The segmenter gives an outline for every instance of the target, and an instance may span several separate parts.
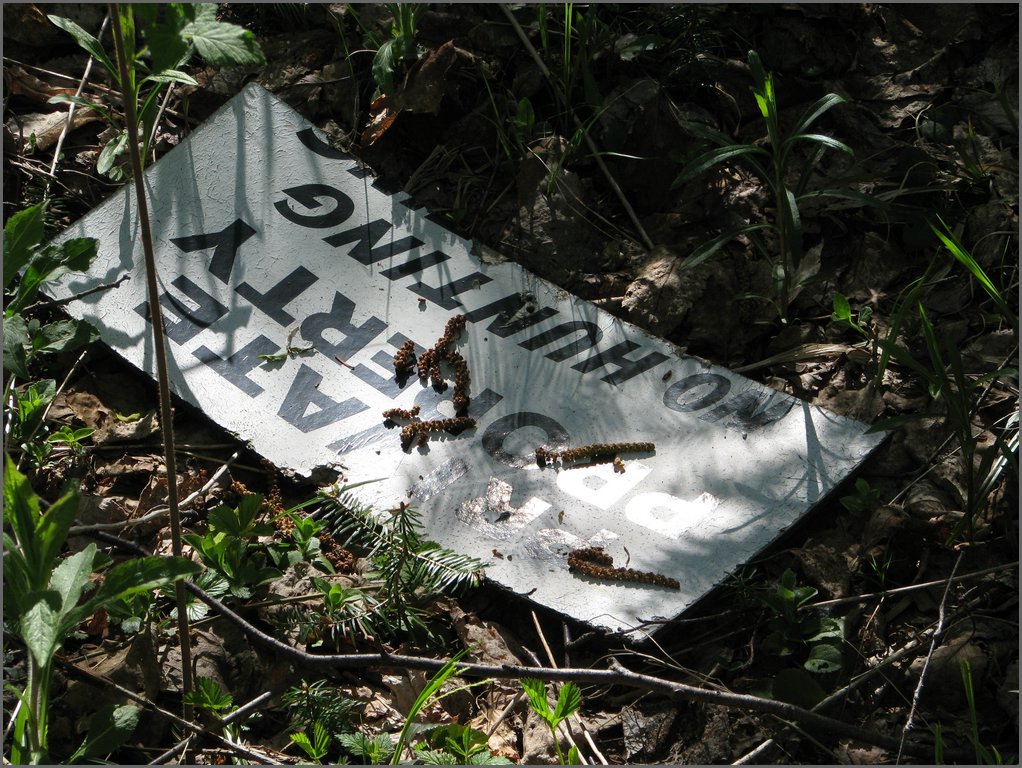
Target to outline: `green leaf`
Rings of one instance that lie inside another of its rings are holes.
[[[558,723],[568,718],[578,710],[581,704],[581,694],[578,686],[574,683],[569,681],[564,683],[559,692],[553,716]]]
[[[73,764],[81,757],[98,757],[106,755],[116,750],[130,738],[136,729],[141,711],[138,707],[128,704],[123,705],[107,704],[90,716],[86,740],[68,763]]]
[[[59,647],[61,637],[59,629],[60,625],[60,615],[62,604],[60,595],[56,590],[34,591],[26,596],[27,612],[21,617],[20,626],[22,638],[39,667],[46,667]]]
[[[28,262],[35,247],[43,240],[44,232],[46,203],[44,201],[12,215],[4,227],[3,246],[3,287],[6,291],[12,279]]]
[[[106,123],[114,124],[114,119],[108,110],[102,106],[84,97],[64,94],[59,94],[47,100],[47,103],[52,104],[70,103],[92,111],[99,115]]]
[[[742,144],[722,147],[705,152],[690,162],[676,178],[672,184],[672,189],[677,187],[709,169],[726,161],[738,157],[760,155],[764,157],[769,157],[769,153],[765,149],[751,145]]]
[[[86,617],[107,604],[130,596],[137,593],[147,592],[170,585],[179,579],[198,573],[201,569],[197,564],[183,557],[157,557],[153,556],[127,560],[111,568],[105,575],[103,583],[97,592],[85,605],[78,609]]]
[[[782,670],[773,678],[772,693],[774,699],[810,709],[825,698],[826,694],[820,684],[803,669],[792,668]]]
[[[15,314],[5,318],[3,324],[3,365],[5,369],[11,372],[20,379],[28,379],[30,375],[28,369],[29,360],[26,349],[30,344],[30,339],[26,322],[20,314]]]
[[[833,306],[832,319],[838,321],[851,321],[851,307],[846,297],[839,293],[835,293],[833,300]]]
[[[148,76],[144,81],[158,83],[178,83],[188,85],[198,85],[197,81],[187,73],[177,70],[168,69],[158,74]]]
[[[46,324],[40,328],[38,333],[31,338],[33,353],[55,353],[75,349],[98,340],[100,336],[99,331],[88,322],[68,319]]]
[[[822,674],[840,671],[843,664],[841,652],[839,648],[829,643],[821,643],[813,645],[808,659],[804,663],[804,667],[807,671],[817,674]]]
[[[103,175],[108,175],[110,171],[115,165],[118,159],[127,147],[128,137],[127,131],[121,131],[114,139],[108,142],[101,152],[97,160],[97,172]]]
[[[372,74],[375,81],[383,93],[392,93],[395,87],[393,78],[394,60],[393,40],[388,40],[379,48],[374,56],[372,64]]]
[[[71,35],[77,43],[102,65],[108,72],[116,85],[120,84],[118,69],[107,55],[98,39],[87,32],[73,21],[58,16],[48,15],[47,18],[55,25]]]
[[[93,238],[77,238],[66,241],[58,246],[52,244],[36,251],[31,255],[15,297],[8,305],[5,311],[5,316],[21,311],[35,296],[42,283],[56,280],[71,271],[85,271],[97,253],[98,241]]]
[[[522,686],[528,697],[532,710],[550,724],[554,715],[550,708],[547,700],[546,687],[544,682],[539,680],[528,678],[521,679]]]
[[[192,53],[192,47],[182,34],[187,26],[194,21],[195,13],[193,6],[177,3],[167,3],[160,5],[151,5],[139,4],[135,11],[138,20],[143,22],[142,34],[148,46],[152,59],[153,73],[158,74],[179,67],[185,63]]]
[[[202,19],[186,26],[182,32],[182,37],[194,44],[196,50],[209,64],[220,67],[241,65],[250,66],[265,66],[266,60],[261,49],[252,32],[230,23]]]
[[[793,136],[801,134],[819,117],[834,106],[846,102],[839,94],[829,93],[816,102],[808,109],[792,132]]]

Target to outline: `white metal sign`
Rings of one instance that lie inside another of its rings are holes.
[[[309,122],[260,87],[250,85],[146,173],[175,391],[278,466],[307,476],[319,465],[341,465],[350,481],[381,479],[358,490],[383,510],[410,501],[423,511],[430,536],[444,545],[491,561],[488,577],[551,608],[596,625],[623,631],[645,618],[676,616],[768,544],[833,489],[881,440],[858,424],[698,360],[507,262],[492,264],[473,256],[471,245],[412,207],[405,196],[383,194],[351,158],[331,148]],[[131,281],[70,303],[70,312],[97,325],[107,343],[139,368],[154,373],[152,342],[146,317],[143,262],[132,195],[126,188],[64,234],[99,238],[99,257],[88,277],[69,275],[56,291],[62,299],[130,273]],[[397,373],[393,358],[410,339],[417,358],[434,346],[448,384],[442,392],[412,369]],[[576,462],[555,452],[588,444],[651,442],[607,451],[607,463]],[[612,581],[590,575],[601,553],[632,569],[632,581]],[[420,408],[416,418],[384,420],[384,410]],[[602,546],[581,560],[569,571],[568,552]],[[401,427],[460,416],[470,419],[427,428]],[[452,386],[458,367],[467,367],[468,380]],[[537,446],[555,453],[537,462]]]

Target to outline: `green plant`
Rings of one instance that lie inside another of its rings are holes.
[[[885,339],[878,342],[896,361],[915,372],[925,383],[934,402],[943,406],[943,418],[960,452],[966,487],[964,515],[947,538],[949,542],[956,540],[966,529],[970,540],[973,536],[975,519],[982,511],[1006,471],[1014,483],[1018,478],[1018,412],[1013,413],[1002,429],[993,433],[995,449],[980,452],[979,434],[974,434],[973,420],[984,383],[1003,378],[1018,378],[1018,369],[1003,368],[978,376],[967,375],[958,346],[947,338],[939,339],[924,307],[920,302],[918,310],[922,333],[928,357],[928,365],[918,360],[907,348]],[[871,427],[871,431],[893,428],[928,415],[923,413],[888,419]]]
[[[171,83],[197,85],[196,81],[180,69],[197,53],[213,66],[248,65],[265,65],[265,58],[252,33],[238,26],[216,20],[216,5],[212,3],[126,4],[115,17],[123,36],[128,64],[126,81],[122,76],[114,57],[109,56],[98,39],[70,20],[54,15],[47,16],[51,22],[66,32],[104,68],[117,89],[140,105],[132,128],[136,133],[141,127],[144,146],[141,156],[146,157],[155,132],[161,93]],[[126,121],[122,122],[114,111],[83,97],[62,95],[51,98],[51,103],[69,102],[96,112],[109,124],[119,129],[117,136],[104,147],[97,160],[97,171],[116,180],[124,178],[125,170],[117,162],[127,148],[129,134]],[[143,45],[136,49],[136,32],[142,37]]]
[[[974,749],[977,764],[984,765],[999,765],[1004,764],[1004,760],[996,747],[992,745],[988,747],[982,743],[980,737],[976,704],[970,663],[967,659],[961,661],[960,669],[969,713],[969,740]]]
[[[388,733],[380,733],[373,739],[361,732],[357,731],[352,733],[343,733],[338,735],[337,739],[344,749],[355,757],[365,758],[365,764],[376,765],[386,764],[395,753],[395,748]]]
[[[842,506],[851,513],[871,513],[880,504],[880,494],[879,490],[871,488],[870,483],[863,478],[858,478],[855,482],[855,494],[844,496],[839,499]]]
[[[122,745],[134,733],[142,710],[133,705],[123,705],[107,704],[92,714],[89,719],[86,738],[75,752],[63,762],[67,764],[77,764],[87,758],[102,762],[99,758],[112,752]]]
[[[329,752],[332,739],[326,728],[318,719],[312,722],[312,738],[310,738],[305,730],[296,731],[289,734],[291,741],[299,747],[313,763],[319,764]]]
[[[299,685],[291,687],[281,698],[287,706],[291,725],[298,726],[320,721],[331,733],[341,732],[357,716],[363,707],[361,703],[343,695],[340,690],[321,679],[310,684],[303,680]]]
[[[191,545],[207,567],[211,568],[226,578],[230,593],[236,597],[245,598],[251,597],[251,588],[265,583],[279,577],[282,573],[277,569],[266,566],[267,550],[258,541],[258,537],[272,534],[275,530],[271,524],[259,522],[263,500],[263,496],[259,494],[246,494],[235,507],[221,505],[210,512],[207,521],[208,528],[205,534],[186,534],[183,539]]]
[[[435,765],[483,765],[512,764],[507,758],[491,753],[487,745],[488,739],[484,732],[459,723],[450,723],[420,731],[419,735],[425,740],[414,747],[416,762]]]
[[[803,607],[819,593],[815,588],[808,586],[798,586],[795,574],[791,569],[786,569],[777,583],[762,594],[762,600],[773,615],[766,625],[767,633],[760,646],[767,653],[780,657],[805,656],[802,666],[806,671],[817,674],[824,674],[839,671],[842,665],[841,647],[843,643],[844,627],[842,619],[808,614]]]
[[[32,379],[30,368],[44,355],[75,349],[98,338],[98,332],[87,323],[70,319],[62,319],[44,323],[34,318],[26,318],[23,313],[31,310],[42,286],[61,277],[68,272],[86,270],[96,255],[97,241],[91,238],[75,238],[58,245],[44,244],[46,203],[41,202],[11,216],[4,228],[3,267],[3,287],[5,300],[3,329],[4,341],[3,363],[6,374],[4,386],[4,407],[7,418],[7,443],[28,454],[37,468],[45,462],[54,446],[34,440],[42,427],[45,413],[56,392],[56,383],[49,379],[32,382],[19,389],[15,381]]]
[[[826,112],[844,101],[838,94],[829,93],[810,106],[790,131],[782,130],[772,74],[765,70],[758,54],[750,50],[748,60],[754,81],[753,93],[767,129],[767,147],[737,143],[728,135],[704,125],[690,123],[686,125],[694,134],[718,146],[693,158],[673,182],[676,187],[717,166],[739,159],[745,162],[768,188],[775,206],[773,220],[765,223],[745,224],[712,239],[699,248],[682,263],[682,268],[691,268],[708,258],[730,241],[744,234],[771,266],[774,291],[772,301],[781,320],[786,319],[788,307],[818,266],[813,259],[804,259],[800,201],[805,197],[812,174],[827,150],[832,149],[855,155],[849,146],[827,135],[809,132],[812,124]],[[795,179],[791,163],[794,147],[801,143],[813,145],[814,149]],[[758,234],[764,230],[771,233],[777,244],[771,249]]]
[[[377,48],[372,65],[372,75],[383,95],[393,93],[395,89],[395,74],[402,71],[418,59],[418,49],[416,41],[416,31],[419,18],[430,7],[424,3],[388,3],[387,7],[392,15],[392,20],[389,31],[391,37],[380,45],[371,30],[363,24],[360,17],[353,7],[348,7],[348,13],[352,14],[369,39],[369,43]]]
[[[335,494],[323,494],[312,517],[324,523],[336,539],[346,541],[348,546],[364,549],[374,568],[364,575],[368,583],[360,591],[374,596],[365,600],[365,611],[359,615],[358,628],[375,635],[417,631],[430,632],[420,607],[423,598],[439,593],[449,593],[478,584],[484,563],[474,558],[456,553],[424,538],[421,518],[417,510],[403,503],[381,515],[358,501],[346,487]],[[338,593],[338,601],[354,601],[356,596]]]
[[[219,720],[237,709],[234,703],[233,696],[222,689],[218,682],[211,678],[199,676],[196,680],[196,690],[185,692],[184,697],[189,705],[208,712]],[[237,743],[241,738],[241,724],[232,722],[223,725],[223,733],[226,738]],[[236,758],[234,763],[241,764]]]
[[[21,703],[14,719],[11,763],[39,763],[47,760],[48,732],[48,698],[55,654],[78,624],[101,608],[131,595],[159,589],[197,570],[194,564],[182,558],[145,557],[121,563],[107,570],[100,586],[83,600],[91,586],[93,573],[110,562],[93,544],[62,560],[58,559],[77,510],[78,494],[69,489],[43,513],[38,498],[25,478],[15,467],[9,456],[5,454],[4,492],[4,591],[3,596],[5,621],[16,630],[27,647],[28,676],[25,691],[17,692]]]
[[[438,700],[449,694],[438,695],[440,690],[450,679],[459,673],[458,663],[470,650],[466,648],[460,651],[433,675],[417,696],[409,710],[404,724],[396,742],[390,764],[399,764],[405,747],[409,742],[411,733],[416,729],[415,719],[425,706],[431,702]],[[459,690],[485,684],[486,680],[477,682],[457,688]],[[467,744],[465,749],[471,749],[473,754],[480,752]],[[474,739],[470,735],[469,743]]]
[[[580,763],[577,747],[573,745],[569,750],[566,758],[562,750],[557,732],[558,726],[578,711],[581,705],[581,692],[573,682],[565,682],[559,690],[555,706],[551,710],[547,697],[546,684],[540,680],[528,678],[520,680],[527,695],[530,707],[549,727],[559,762],[563,765],[575,765]]]

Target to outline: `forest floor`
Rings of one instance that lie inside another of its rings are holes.
[[[871,424],[890,422],[891,434],[849,487],[644,648],[601,637],[487,586],[433,604],[430,614],[452,649],[482,642],[483,660],[531,662],[549,644],[552,664],[590,668],[615,657],[634,670],[716,691],[772,696],[813,708],[825,715],[897,740],[911,721],[913,736],[932,743],[936,725],[946,753],[1018,761],[1018,5],[577,5],[567,46],[563,6],[550,6],[544,43],[537,6],[514,6],[513,14],[551,73],[547,78],[498,5],[430,5],[417,20],[418,60],[385,99],[374,99],[373,49],[390,35],[386,6],[359,6],[359,22],[342,5],[224,5],[222,16],[255,32],[269,61],[264,68],[188,68],[199,84],[175,88],[154,147],[165,153],[250,81],[259,82],[324,130],[334,144],[365,161],[388,191],[402,189],[455,229],[567,290],[689,352],[822,407]],[[582,706],[572,732],[589,763],[880,763],[936,761],[937,753],[906,753],[737,707],[606,685],[582,684]],[[164,501],[159,433],[152,425],[110,426],[114,416],[155,410],[155,386],[99,345],[48,361],[37,374],[64,383],[47,425],[103,428],[74,461],[51,461],[29,473],[38,494],[49,499],[70,476],[96,507],[138,518]],[[395,733],[427,676],[423,672],[357,670],[325,674],[278,663],[228,621],[211,618],[196,628],[194,658],[240,706],[272,687],[272,695],[238,736],[272,761],[305,761],[294,743],[285,692],[312,684],[354,701],[354,721],[365,734]],[[46,99],[79,83],[87,58],[33,6],[4,4],[4,219],[41,199],[65,112]],[[681,170],[709,147],[692,124],[710,125],[734,142],[766,146],[766,127],[753,94],[750,48],[773,75],[782,131],[829,92],[844,98],[810,126],[854,149],[813,155],[812,141],[795,143],[788,161],[788,184],[806,169],[807,191],[838,191],[801,200],[801,258],[778,290],[776,263],[784,248],[771,230],[761,230],[764,254],[746,234],[730,239],[697,265],[686,259],[715,237],[749,224],[775,221],[778,205],[768,185],[739,156],[678,183]],[[150,631],[94,617],[67,643],[52,698],[50,737],[53,755],[71,754],[108,678],[146,695],[166,710],[180,710],[178,656],[163,605]],[[521,704],[494,726],[517,689],[497,683],[479,695],[449,697],[427,709],[432,722],[460,721],[492,732],[489,749],[517,763],[553,761],[550,741]],[[49,194],[53,233],[82,217],[121,185],[96,173],[97,156],[111,134],[99,120],[84,120],[66,135]],[[199,488],[241,445],[183,405],[177,418],[182,488]],[[315,490],[290,482],[245,452],[223,479],[298,504]],[[145,763],[176,743],[178,733],[164,717],[147,712],[145,723],[111,759]],[[810,665],[822,617],[841,626],[841,660],[835,667]],[[983,270],[1006,309],[934,235],[938,215]],[[370,648],[443,657],[446,651],[399,636],[363,640]],[[5,630],[4,679],[18,686],[26,652]],[[74,14],[85,29],[99,30],[105,6],[67,6],[45,12]],[[200,740],[189,747],[192,762],[223,762],[223,746]],[[1009,454],[1002,476],[983,487],[994,454]],[[96,68],[82,93],[101,99],[104,80]],[[135,529],[149,550],[166,538],[166,531]],[[365,760],[336,741],[327,759]],[[606,172],[596,162],[587,135],[606,157]],[[250,618],[261,614],[239,598],[233,604]],[[783,599],[806,604],[785,615]]]

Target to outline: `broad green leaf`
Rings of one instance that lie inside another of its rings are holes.
[[[252,32],[230,23],[201,19],[186,26],[182,32],[183,39],[191,41],[198,53],[210,64],[216,66],[263,66],[266,61],[261,49]]]
[[[85,549],[63,560],[54,571],[51,578],[51,587],[61,595],[61,604],[57,628],[57,643],[62,642],[80,621],[87,617],[89,613],[82,614],[82,608],[76,606],[82,594],[90,583],[97,548],[95,544],[89,544]]]
[[[538,680],[529,678],[521,679],[521,684],[527,695],[532,709],[545,720],[549,723],[554,714],[550,709],[547,699],[545,682]]]
[[[374,56],[372,64],[372,71],[373,77],[383,93],[390,93],[395,89],[393,75],[394,60],[393,41],[388,40],[379,48]]]
[[[78,493],[72,487],[35,522],[34,544],[38,561],[36,565],[37,571],[34,577],[37,585],[52,584],[57,571],[53,567],[67,538],[68,533],[78,509]]]
[[[132,735],[136,729],[141,711],[138,707],[128,704],[123,705],[107,704],[90,716],[86,739],[76,753],[76,757],[100,757],[106,755],[122,746]],[[69,763],[74,764],[78,760],[70,758]]]
[[[113,79],[115,84],[119,85],[120,81],[118,71],[116,66],[107,55],[98,39],[87,32],[73,21],[58,16],[48,15],[47,18],[55,25],[68,33],[74,38],[78,45],[84,49],[104,67]]]
[[[581,704],[581,694],[578,686],[574,683],[569,681],[564,683],[559,692],[554,713],[554,718],[558,723],[568,718],[578,710]]]
[[[47,324],[41,327],[39,331],[31,340],[34,353],[59,352],[74,349],[100,339],[99,331],[88,322],[69,319]]]
[[[185,28],[194,21],[195,13],[193,6],[177,3],[167,3],[158,5],[138,4],[135,9],[137,19],[142,25],[142,34],[148,46],[152,60],[153,72],[157,74],[180,67],[189,59],[193,49],[183,35]]]
[[[115,138],[108,142],[101,152],[97,160],[97,172],[103,175],[107,175],[114,166],[120,156],[127,148],[128,136],[128,132],[122,130]]]
[[[3,258],[3,287],[5,292],[13,278],[28,262],[33,250],[43,239],[45,223],[45,201],[12,215],[4,227]]]
[[[97,253],[98,241],[93,238],[75,238],[58,245],[48,245],[36,251],[31,255],[15,297],[8,305],[5,311],[5,315],[21,311],[34,299],[42,283],[56,280],[71,271],[85,271]]]
[[[27,609],[20,623],[22,638],[39,667],[47,667],[58,648],[62,639],[60,631],[62,601],[60,594],[54,590],[32,592],[26,598]]]
[[[832,319],[839,321],[843,320],[847,321],[851,321],[851,309],[847,298],[843,295],[839,293],[835,293],[833,300],[833,306]]]
[[[183,557],[144,557],[125,561],[111,568],[105,575],[104,581],[96,594],[79,609],[86,617],[107,604],[130,596],[137,593],[147,592],[170,585],[179,579],[198,573],[201,569],[199,565]]]
[[[829,643],[820,643],[812,646],[809,657],[804,663],[804,667],[807,671],[818,674],[823,674],[840,671],[843,661],[839,648]]]
[[[3,325],[3,365],[5,369],[11,372],[20,379],[28,379],[30,375],[28,369],[28,355],[25,347],[31,343],[25,319],[17,313],[5,318]]]
[[[813,678],[803,669],[792,668],[781,670],[773,680],[772,694],[775,699],[806,708],[812,708],[826,697],[826,693],[817,681]]]

